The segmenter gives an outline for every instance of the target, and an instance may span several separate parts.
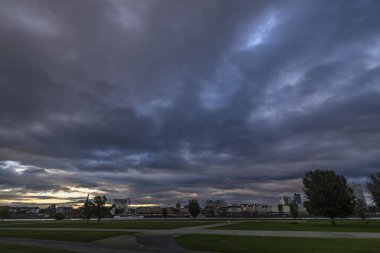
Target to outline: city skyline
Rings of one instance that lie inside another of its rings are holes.
[[[100,1],[13,1],[3,0],[0,6],[0,205],[48,205],[52,203],[82,203],[88,193],[105,195],[110,199],[128,197],[136,204],[147,205],[175,203],[179,200],[198,199],[220,199],[230,202],[272,203],[285,193],[302,193],[302,177],[306,171],[317,169],[333,170],[364,187],[368,176],[380,171],[380,50],[379,1],[225,1],[221,0],[191,1],[120,1],[116,0]]]

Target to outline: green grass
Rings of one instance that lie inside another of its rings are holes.
[[[364,221],[358,220],[341,220],[337,221],[338,226],[332,226],[330,221],[326,220],[300,220],[296,221],[292,220],[253,220],[255,221],[250,221],[239,223],[215,227],[209,229],[238,230],[260,230],[283,231],[322,231],[345,232],[380,232],[380,221],[376,220],[372,220],[366,225]]]
[[[250,253],[284,253],[284,252],[299,253],[378,253],[380,248],[380,240],[370,239],[337,239],[315,238],[297,238],[275,237],[232,236],[218,235],[185,235],[176,238],[177,242],[186,249],[212,251],[227,253]]]
[[[0,252],[3,253],[48,253],[74,253],[74,251],[70,251],[62,250],[51,249],[40,247],[21,246],[17,245],[5,244],[0,244]]]
[[[91,221],[88,225],[85,221],[64,221],[45,221],[33,222],[35,221],[27,222],[14,222],[12,225],[12,222],[8,222],[0,223],[0,227],[25,228],[85,228],[108,229],[172,229],[184,227],[197,226],[203,225],[214,224],[218,222],[196,221],[156,221],[102,221],[99,225],[95,221]]]
[[[36,239],[51,240],[66,241],[85,242],[89,242],[111,237],[120,235],[129,234],[125,232],[96,231],[48,231],[26,230],[0,230],[0,237],[8,237],[25,238]]]

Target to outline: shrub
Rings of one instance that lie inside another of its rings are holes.
[[[57,220],[62,220],[66,218],[66,216],[62,213],[57,213],[54,215],[54,219]]]

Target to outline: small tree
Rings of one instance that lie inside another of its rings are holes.
[[[283,213],[283,205],[282,204],[278,204],[278,211],[281,216]]]
[[[290,208],[290,212],[291,216],[295,219],[297,219],[299,215],[298,206],[296,203],[292,202],[292,204],[291,202],[289,206]]]
[[[331,218],[332,225],[336,225],[335,218],[338,217],[346,217],[353,213],[353,206],[354,198],[352,190],[348,187],[346,178],[342,175],[337,175],[334,171],[328,170],[317,170],[306,172],[304,178],[303,176],[304,191],[309,201],[309,207],[315,215],[319,215]]]
[[[94,203],[90,200],[89,199],[89,193],[86,200],[84,203],[82,211],[83,216],[86,220],[87,225],[88,224],[90,219],[94,212]]]
[[[10,213],[9,208],[10,210],[9,206],[4,206],[0,207],[0,217],[2,221],[6,218],[10,217]]]
[[[377,207],[380,207],[380,173],[376,173],[368,177],[367,186],[368,191],[370,192]]]
[[[97,195],[99,196],[95,196],[93,200],[94,206],[94,214],[96,215],[97,219],[97,223],[99,224],[101,219],[109,213],[111,208],[110,207],[106,207],[106,202],[107,198],[104,196],[103,196]]]
[[[368,211],[366,203],[361,199],[356,199],[354,205],[354,210],[357,215],[363,220],[367,217],[367,213]]]
[[[66,218],[66,216],[62,213],[57,213],[54,215],[54,219],[57,220],[62,220]]]
[[[188,206],[189,212],[191,215],[191,216],[195,218],[196,217],[200,214],[200,208],[199,204],[197,200],[194,199],[189,201],[189,205]]]
[[[165,219],[166,219],[168,215],[168,211],[167,208],[163,208],[162,210],[162,214]]]

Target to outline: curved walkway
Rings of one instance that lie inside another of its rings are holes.
[[[323,238],[346,238],[369,239],[380,239],[380,233],[368,232],[337,232],[315,231],[276,231],[254,230],[210,230],[206,228],[217,226],[214,224],[212,225],[203,226],[197,227],[191,227],[172,229],[152,230],[154,229],[97,229],[75,228],[0,228],[0,230],[32,230],[43,231],[41,230],[50,231],[105,231],[128,232],[136,232],[141,233],[144,235],[170,235],[174,236],[178,235],[195,234],[204,234],[227,235],[261,236],[278,237],[300,237]]]

